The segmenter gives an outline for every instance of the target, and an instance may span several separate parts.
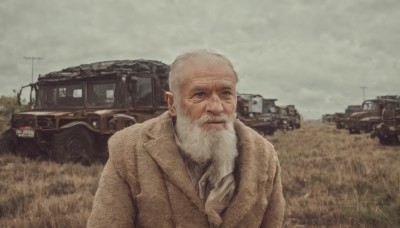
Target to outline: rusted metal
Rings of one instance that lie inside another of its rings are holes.
[[[352,113],[349,119],[348,124],[348,130],[350,134],[359,133],[363,132],[368,133],[372,132],[376,126],[382,122],[382,114],[384,110],[387,106],[397,102],[392,96],[379,96],[375,99],[365,100],[362,104],[362,110],[357,112]]]
[[[72,67],[42,75],[38,79],[38,81],[22,88],[31,88],[31,93],[36,99],[30,99],[31,110],[17,113],[12,116],[11,123],[11,129],[16,133],[16,149],[21,144],[38,145],[39,155],[62,161],[75,160],[80,163],[83,159],[88,163],[99,157],[107,157],[106,143],[109,137],[117,131],[133,124],[142,122],[159,115],[167,109],[167,105],[163,99],[164,93],[168,88],[168,82],[169,66],[159,61],[139,59],[141,60],[121,60],[100,62]],[[36,152],[26,152],[27,156],[37,156]],[[77,151],[69,151],[64,148],[74,149]],[[71,142],[64,142],[62,138],[66,140]],[[64,146],[59,146],[60,142]]]
[[[237,118],[245,124],[250,127],[262,134],[272,135],[277,129],[277,123],[275,115],[276,111],[276,107],[275,102],[278,99],[268,99],[264,98],[260,95],[256,94],[239,94],[238,97],[237,114]]]
[[[389,97],[398,102],[391,102],[387,104],[382,112],[382,122],[376,126],[371,134],[371,137],[377,137],[382,145],[396,145],[400,144],[400,96]]]

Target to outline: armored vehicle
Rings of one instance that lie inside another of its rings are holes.
[[[90,164],[93,160],[107,158],[107,147],[106,143],[109,137],[117,131],[134,124],[139,123],[156,116],[167,110],[167,106],[163,98],[164,90],[168,90],[168,78],[169,66],[159,61],[151,60],[116,60],[86,64],[39,76],[38,82],[22,87],[21,91],[30,87],[30,110],[13,114],[11,120],[11,128],[3,138],[10,139],[6,142],[10,150],[18,154],[30,157],[44,156],[60,162],[65,162],[69,161]],[[9,137],[12,133],[16,137]],[[21,99],[20,91],[19,100]]]
[[[276,111],[276,107],[275,102],[278,99],[264,99],[261,95],[253,94],[238,94],[237,117],[240,120],[245,124],[250,127],[262,134],[272,135],[277,129],[277,124],[275,116]]]
[[[371,133],[371,137],[378,137],[379,141],[382,145],[396,145],[400,144],[400,138],[399,140],[400,132],[400,96],[396,96],[398,97],[393,97],[398,101],[387,104],[382,113],[382,122],[376,126],[375,130]]]
[[[358,133],[358,135],[362,131],[368,133],[372,131],[377,125],[381,123],[382,119],[382,113],[385,107],[392,104],[397,102],[393,96],[379,96],[375,99],[365,100],[362,104],[362,110],[358,112],[355,112],[350,116],[348,124],[348,129],[350,134]]]

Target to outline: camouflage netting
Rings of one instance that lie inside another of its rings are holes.
[[[45,81],[68,79],[77,78],[92,77],[102,75],[106,76],[109,75],[127,75],[137,73],[158,74],[161,78],[161,80],[167,80],[169,71],[169,65],[163,63],[159,61],[153,60],[148,60],[140,59],[138,60],[119,60],[98,62],[89,64],[83,64],[79,66],[74,67],[70,67],[62,70],[53,72],[43,75],[39,76],[38,81],[47,80]]]

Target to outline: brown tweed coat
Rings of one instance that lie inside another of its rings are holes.
[[[95,197],[91,214],[88,221],[87,227],[210,227],[204,210],[204,206],[191,182],[188,172],[182,159],[175,141],[170,114],[167,112],[159,117],[140,124],[134,125],[116,133],[109,141],[109,149],[110,157],[104,168]],[[228,207],[222,215],[223,223],[220,227],[281,227],[284,215],[285,202],[283,197],[279,163],[273,146],[262,137],[239,121],[234,124],[238,140],[239,155],[235,167],[236,191]]]

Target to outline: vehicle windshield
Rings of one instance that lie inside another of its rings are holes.
[[[84,106],[83,87],[83,83],[77,83],[75,84],[49,85],[41,86],[38,87],[38,91],[39,97],[37,101],[37,109],[58,108],[75,108]]]
[[[286,108],[279,108],[278,110],[278,114],[282,116],[287,116],[287,112]]]
[[[273,102],[265,101],[264,99],[263,104],[263,113],[275,113],[276,111],[276,107],[274,103]]]
[[[92,83],[88,83],[87,100],[87,106],[90,107],[112,107],[114,106],[115,96],[115,86],[116,88],[115,82],[90,82]]]
[[[287,110],[289,116],[295,116],[296,114],[295,109],[291,108],[288,108],[288,112]]]
[[[378,110],[379,108],[379,106],[377,102],[372,100],[370,101],[365,101],[363,104],[362,109],[365,110],[369,110],[373,111],[374,110]]]

